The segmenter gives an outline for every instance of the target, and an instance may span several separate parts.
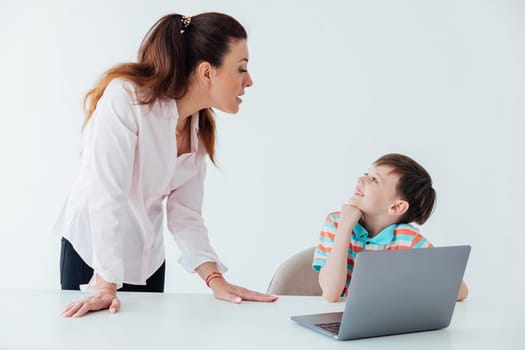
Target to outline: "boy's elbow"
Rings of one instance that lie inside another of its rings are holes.
[[[323,292],[323,297],[328,301],[333,303],[338,301],[339,300],[339,296],[337,294],[333,293],[329,293]]]
[[[319,285],[321,289],[322,295],[327,301],[332,302],[337,302],[340,297],[344,287],[344,280],[343,283],[338,283],[342,281],[334,281],[334,280],[330,275],[326,275],[325,270],[321,269],[319,276]]]
[[[341,292],[336,289],[331,288],[324,286],[321,285],[322,295],[327,301],[332,302],[336,302],[339,300],[341,293]]]

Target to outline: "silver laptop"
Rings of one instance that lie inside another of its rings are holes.
[[[302,325],[339,340],[345,340],[438,329],[447,327],[450,323],[470,251],[471,246],[452,246],[391,251],[361,252],[356,259],[347,298],[343,312],[295,316],[290,318]]]

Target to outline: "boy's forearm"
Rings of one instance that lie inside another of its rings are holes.
[[[324,297],[329,301],[334,302],[338,300],[346,284],[348,251],[352,230],[358,220],[357,218],[354,222],[348,222],[343,225],[341,223],[336,232],[332,248],[325,265],[321,270],[319,276],[319,281]]]

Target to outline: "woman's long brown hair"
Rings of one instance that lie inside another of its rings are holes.
[[[121,78],[132,81],[140,92],[139,103],[150,105],[156,102],[160,98],[169,98],[178,99],[185,95],[188,88],[190,76],[200,62],[207,62],[216,67],[221,67],[225,55],[229,50],[229,46],[232,40],[247,39],[247,33],[240,23],[233,18],[224,14],[211,12],[193,16],[189,25],[183,26],[181,14],[172,14],[162,17],[148,32],[143,40],[139,50],[137,62],[119,64],[104,73],[94,88],[87,92],[84,99],[84,105],[86,109],[86,115],[83,125],[83,129],[92,116],[100,99],[109,83],[114,79]],[[213,111],[210,107],[199,111],[199,135],[212,162],[215,163],[215,121]]]

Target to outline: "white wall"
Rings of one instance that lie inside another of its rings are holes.
[[[402,151],[422,163],[433,176],[439,197],[436,212],[422,232],[437,245],[471,244],[473,248],[466,276],[472,297],[506,293],[517,296],[524,292],[522,279],[524,228],[518,217],[523,216],[525,192],[525,82],[525,6],[523,1],[479,1],[457,0],[429,1],[247,1],[90,1],[6,1],[0,2],[0,106],[1,116],[0,139],[0,287],[58,289],[58,238],[48,233],[78,171],[82,97],[104,70],[119,62],[134,60],[139,43],[148,28],[165,13],[176,12],[190,15],[211,10],[229,13],[239,19],[249,31],[250,69],[255,85],[248,90],[238,116],[218,114],[218,169],[209,168],[204,212],[213,244],[229,268],[229,280],[259,290],[264,290],[277,266],[290,254],[316,243],[318,232],[326,213],[337,209],[352,191],[357,176],[382,153]],[[166,290],[176,292],[207,292],[196,276],[186,274],[176,262],[178,253],[172,239],[167,235],[168,274]]]

